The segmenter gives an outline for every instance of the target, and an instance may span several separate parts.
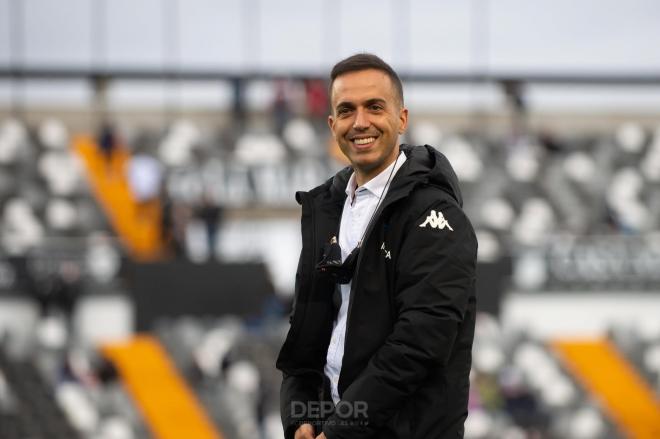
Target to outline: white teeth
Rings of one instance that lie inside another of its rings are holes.
[[[374,141],[375,139],[374,137],[370,137],[368,138],[358,139],[354,139],[354,143],[360,145],[362,145],[370,143]]]

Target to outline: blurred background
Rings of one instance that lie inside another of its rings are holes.
[[[653,0],[524,1],[338,0],[0,0],[0,438],[134,439],[151,438],[282,438],[275,359],[286,332],[300,241],[300,213],[293,192],[313,188],[347,164],[328,135],[327,75],[335,61],[362,50],[380,55],[400,73],[412,122],[404,142],[433,145],[449,157],[461,181],[466,209],[479,238],[478,319],[474,349],[468,438],[660,438],[660,3]]]

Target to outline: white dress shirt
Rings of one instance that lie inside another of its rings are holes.
[[[364,233],[370,219],[378,204],[379,198],[384,199],[389,188],[388,179],[392,173],[391,180],[406,160],[405,154],[400,153],[398,159],[376,176],[358,189],[354,172],[347,183],[346,191],[347,197],[343,209],[338,240],[341,250],[343,262],[358,244]],[[331,387],[331,396],[335,404],[339,403],[338,383],[344,351],[347,314],[352,281],[348,283],[339,285],[341,296],[341,305],[333,327],[330,343],[328,348],[324,372],[330,381]]]

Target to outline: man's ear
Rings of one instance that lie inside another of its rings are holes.
[[[330,130],[333,130],[334,120],[334,119],[332,115],[329,115],[327,120]]]
[[[402,107],[400,111],[399,118],[400,122],[399,131],[398,129],[399,134],[403,134],[406,130],[408,125],[408,110],[406,107]]]

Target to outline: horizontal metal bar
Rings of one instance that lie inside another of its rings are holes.
[[[0,78],[53,79],[122,80],[183,80],[196,81],[275,80],[284,78],[293,79],[327,79],[327,72],[311,71],[243,71],[221,70],[191,70],[126,68],[108,69],[64,68],[40,66],[20,67],[0,67]],[[574,85],[660,85],[660,72],[656,74],[624,73],[611,74],[591,73],[568,73],[556,74],[525,72],[439,72],[417,73],[402,72],[400,76],[403,81],[422,83],[524,83]]]

